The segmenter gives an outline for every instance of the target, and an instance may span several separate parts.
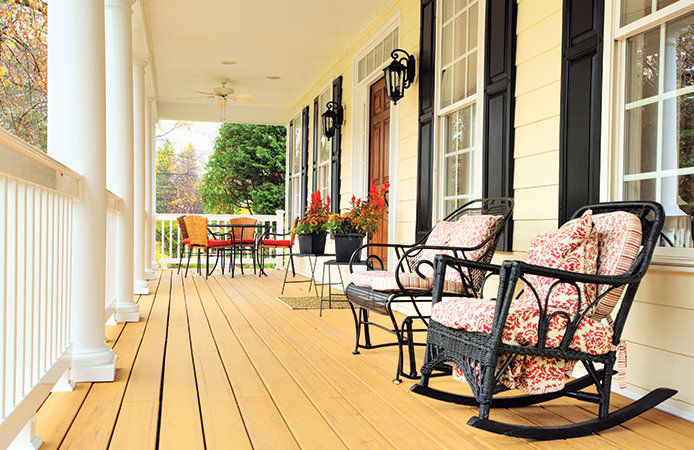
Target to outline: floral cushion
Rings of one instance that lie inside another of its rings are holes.
[[[357,286],[368,287],[380,291],[399,291],[400,289],[396,280],[396,276],[393,271],[365,271],[352,273],[349,280]],[[433,278],[429,277],[423,278],[416,274],[412,273],[405,273],[401,272],[399,275],[401,284],[407,289],[420,290],[429,289],[433,283]],[[459,281],[444,280],[444,292],[458,293],[462,292],[463,287],[463,283]]]
[[[455,222],[439,222],[427,240],[426,245],[432,245],[468,248],[474,248],[483,243],[497,228],[504,217],[500,215],[463,215]],[[492,242],[478,249],[469,251],[459,257],[463,256],[468,260],[477,261],[483,256]],[[453,256],[453,252],[429,249],[424,249],[421,255],[421,260],[434,261],[435,256],[439,254],[445,254]],[[448,268],[445,279],[460,282],[461,274],[452,268]],[[418,268],[425,276],[430,277],[434,274],[433,266],[422,265]],[[435,229],[446,223],[449,224],[434,236]]]
[[[598,234],[593,232],[592,211],[588,210],[579,218],[566,223],[558,230],[544,233],[532,240],[527,251],[526,261],[530,264],[566,271],[593,274],[597,273],[598,241]],[[527,274],[526,279],[532,288],[526,286],[522,303],[538,308],[538,300],[544,306],[547,295],[551,291],[549,302],[551,307],[574,313],[580,300],[581,309],[585,309],[596,297],[596,285],[578,283],[579,292],[572,284],[562,283],[552,287],[557,280],[553,278]]]
[[[571,373],[575,362],[557,359],[518,355],[499,380],[507,387],[534,394],[557,391],[563,388],[565,377]],[[447,298],[433,306],[431,319],[449,328],[462,329],[472,332],[487,333],[491,332],[496,304],[494,300],[470,298]],[[507,345],[534,346],[538,344],[538,323],[540,314],[537,308],[514,300],[511,306],[501,340]],[[604,354],[612,349],[612,329],[607,325],[587,317],[580,324],[570,344],[570,348],[591,354]],[[550,347],[558,347],[563,337],[567,320],[564,316],[556,316],[550,321],[545,346]],[[454,377],[460,381],[465,381],[461,369],[454,367]],[[505,357],[499,359],[499,364],[503,364]],[[550,307],[550,313],[556,309]]]
[[[603,275],[619,275],[625,273],[633,264],[639,251],[642,239],[642,229],[640,220],[636,215],[623,211],[619,211],[611,213],[595,215],[593,218],[594,228],[599,237],[598,274]],[[591,317],[599,321],[610,314],[619,300],[623,290],[623,286],[612,290],[599,300]],[[609,286],[598,286],[598,295],[607,290]]]

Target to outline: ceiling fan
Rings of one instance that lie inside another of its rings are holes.
[[[180,98],[178,100],[187,100],[207,98],[217,99],[220,109],[220,121],[225,123],[226,119],[225,114],[228,101],[231,100],[237,102],[255,106],[267,106],[267,103],[257,99],[254,95],[246,93],[236,93],[234,89],[230,87],[227,87],[228,79],[223,78],[220,80],[221,86],[215,87],[211,92],[207,92],[194,90],[192,91],[203,95],[194,97]]]

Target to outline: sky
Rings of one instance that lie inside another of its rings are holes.
[[[214,142],[221,124],[212,122],[185,122],[186,127],[181,127],[169,133],[165,136],[170,142],[176,152],[179,152],[189,143],[193,144],[200,156],[200,160],[203,166],[207,162],[213,151]],[[166,120],[160,120],[157,126],[157,133],[158,135],[174,127],[176,121]],[[162,139],[157,139],[157,147],[162,144]]]

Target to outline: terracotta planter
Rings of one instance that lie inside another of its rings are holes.
[[[326,242],[327,232],[324,232],[319,234],[308,234],[298,235],[299,249],[301,254],[306,254],[323,255],[325,251],[325,246]]]
[[[339,262],[349,262],[351,259],[355,251],[363,244],[364,234],[358,233],[351,233],[347,234],[334,234],[336,259]],[[361,254],[357,254],[355,258],[357,262],[361,261]]]

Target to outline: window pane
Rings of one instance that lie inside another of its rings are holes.
[[[452,103],[452,94],[451,90],[452,84],[452,78],[453,66],[448,69],[443,71],[441,77],[441,106],[446,107]]]
[[[444,66],[450,63],[453,59],[453,28],[455,24],[451,23],[443,27],[442,35],[441,52],[441,65]]]
[[[444,216],[446,216],[453,212],[457,207],[456,204],[457,204],[456,200],[445,200],[444,203]]]
[[[456,159],[455,155],[453,156],[449,156],[444,158],[445,170],[445,186],[444,195],[447,197],[456,196],[456,187],[457,183],[456,174]]]
[[[471,180],[472,175],[471,166],[471,152],[466,152],[461,154],[457,155],[456,170],[458,174],[457,190],[457,194],[460,195],[470,194],[472,185]]]
[[[666,27],[665,56],[665,91],[668,91],[694,85],[694,14],[689,14],[677,20],[668,23]]]
[[[472,49],[477,47],[478,20],[478,7],[476,3],[470,7],[469,12],[469,23],[468,46],[468,50]]]
[[[627,89],[626,96],[628,102],[650,97],[658,94],[659,47],[659,28],[646,32],[627,39],[627,72],[626,83]]]
[[[462,59],[453,66],[454,75],[453,94],[453,103],[454,103],[465,98],[465,93],[466,83],[465,79],[466,69],[466,59]]]
[[[455,27],[454,50],[454,59],[462,55],[466,52],[467,48],[467,11],[455,18]]]
[[[457,11],[459,11],[468,4],[468,0],[456,0],[456,4],[455,9]]]
[[[678,0],[657,0],[657,4],[656,6],[657,10],[659,10],[667,6],[676,2]]]
[[[656,102],[648,105],[626,111],[625,118],[625,142],[626,146],[624,164],[625,174],[632,174],[650,172],[656,170],[657,158],[656,154],[657,149],[658,108]]]
[[[442,18],[443,22],[450,20],[453,16],[455,5],[455,4],[454,0],[443,0],[442,12],[443,12]]]
[[[668,236],[675,246],[680,247],[694,247],[692,240],[692,222],[694,219],[694,175],[683,175],[675,177],[665,177],[662,181],[661,197],[660,201],[663,205],[667,216],[663,232]]]
[[[476,83],[477,59],[477,51],[468,56],[467,61],[467,69],[466,92],[466,96],[470,96],[475,94],[477,89]]]
[[[628,181],[624,183],[624,200],[646,200],[655,201],[656,179],[646,179],[642,180]]]
[[[652,0],[621,0],[621,25],[624,26],[651,13]]]
[[[663,115],[667,118],[676,118],[673,120],[667,120],[663,121],[663,136],[662,167],[664,170],[694,167],[694,93],[676,98],[663,101]]]

